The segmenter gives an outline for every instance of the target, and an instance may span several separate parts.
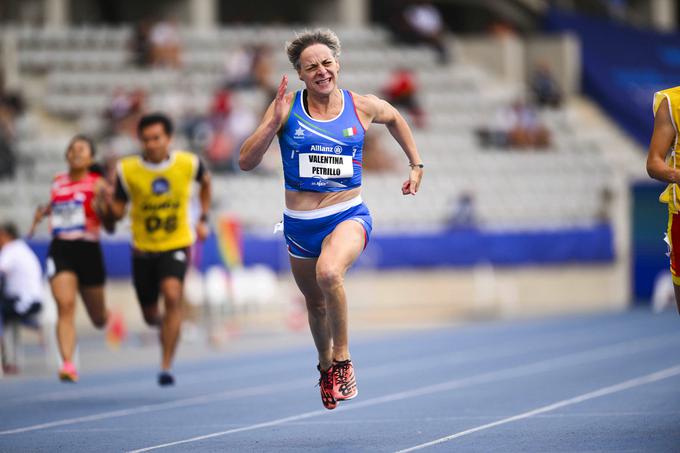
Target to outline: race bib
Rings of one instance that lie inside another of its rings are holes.
[[[335,155],[308,153],[299,154],[299,171],[300,177],[307,178],[321,178],[325,179],[334,178],[351,178],[353,175],[352,157],[347,155]]]
[[[52,214],[51,218],[52,226],[55,232],[71,230],[85,230],[85,211],[83,202],[74,200],[74,201],[59,203],[55,203],[52,207]]]

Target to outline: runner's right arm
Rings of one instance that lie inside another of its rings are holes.
[[[286,94],[287,83],[288,81],[287,76],[284,75],[278,89],[276,98],[272,102],[265,113],[262,121],[253,134],[246,139],[240,149],[239,165],[242,171],[250,171],[258,166],[280,128],[284,120],[290,109],[293,93]]]
[[[32,224],[27,234],[27,238],[32,238],[38,226],[41,222],[43,218],[51,213],[51,205],[52,204],[48,203],[44,205],[39,205],[36,209],[33,220]]]
[[[668,100],[664,99],[660,104],[655,114],[653,132],[650,143],[646,167],[648,173],[651,178],[668,183],[680,183],[680,170],[670,167],[666,162],[666,156],[674,141],[676,134],[670,114]]]

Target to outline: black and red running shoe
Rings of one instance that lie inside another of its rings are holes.
[[[331,410],[335,409],[337,406],[337,402],[333,395],[333,366],[330,367],[325,371],[321,369],[320,365],[317,365],[317,368],[320,373],[319,385],[321,398],[323,404],[326,409]]]

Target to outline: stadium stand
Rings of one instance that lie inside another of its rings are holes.
[[[425,47],[403,47],[392,44],[385,29],[375,26],[366,28],[341,28],[337,31],[343,43],[341,85],[358,92],[378,93],[393,69],[404,66],[413,69],[420,87],[419,97],[427,116],[427,127],[415,130],[417,142],[426,160],[428,176],[420,203],[410,203],[405,211],[398,202],[403,160],[390,140],[385,139],[391,157],[397,162],[396,172],[365,174],[365,196],[378,222],[389,230],[415,225],[425,230],[442,228],[451,214],[451,204],[461,192],[473,192],[478,223],[487,228],[534,229],[591,225],[601,221],[601,196],[616,175],[638,174],[643,167],[641,153],[604,120],[592,121],[599,114],[583,100],[572,99],[559,109],[539,111],[541,120],[551,131],[552,143],[548,150],[483,149],[473,131],[487,124],[499,109],[525,94],[526,87],[499,80],[481,68],[459,59],[446,66],[438,65],[434,51]],[[225,79],[225,61],[242,46],[258,44],[272,48],[272,76],[284,73],[296,80],[282,49],[283,42],[291,37],[291,27],[240,26],[206,31],[181,29],[182,69],[140,68],[132,64],[131,27],[78,27],[52,30],[24,26],[17,28],[20,71],[30,79],[40,81],[43,93],[38,116],[67,125],[60,134],[48,137],[32,133],[18,137],[20,160],[19,176],[2,191],[2,209],[12,209],[21,225],[28,225],[34,204],[44,201],[50,176],[63,167],[63,148],[70,131],[84,124],[96,130],[115,90],[143,90],[147,96],[147,109],[163,109],[171,96],[190,92],[179,101],[185,111],[207,112],[216,89]],[[268,229],[279,217],[282,204],[281,177],[262,174],[255,178],[231,174],[214,180],[217,210],[235,212],[251,229]],[[258,118],[269,97],[260,87],[235,92],[232,102],[246,107]],[[264,204],[253,205],[250,195],[255,191]],[[135,150],[132,146],[116,153],[121,154]],[[271,158],[272,170],[281,165]]]

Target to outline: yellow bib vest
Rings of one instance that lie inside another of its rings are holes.
[[[655,116],[663,100],[667,98],[671,116],[676,133],[676,138],[666,162],[673,168],[680,168],[680,156],[677,155],[680,151],[680,144],[678,140],[678,127],[680,124],[680,86],[656,92],[654,95],[653,110]],[[670,211],[674,214],[680,213],[680,190],[676,184],[669,184],[665,190],[660,195],[659,200],[663,203],[668,204]]]
[[[167,161],[157,164],[146,162],[139,156],[131,156],[121,159],[118,165],[118,173],[122,184],[129,197],[132,240],[134,248],[148,252],[160,252],[190,246],[194,241],[195,237],[189,221],[189,205],[194,182],[199,166],[199,160],[194,154],[182,151],[173,151]]]

